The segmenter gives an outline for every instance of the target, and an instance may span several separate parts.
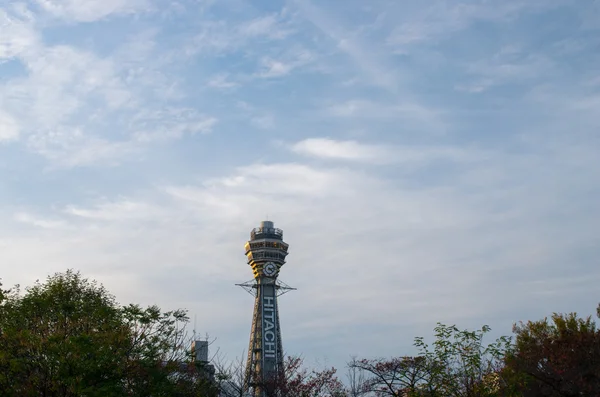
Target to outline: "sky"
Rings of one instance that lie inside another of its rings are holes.
[[[342,367],[352,357],[385,357],[412,354],[414,336],[430,338],[437,321],[471,329],[489,325],[493,336],[510,335],[513,322],[540,319],[555,312],[594,313],[600,298],[600,11],[600,1],[582,0],[425,1],[407,0],[272,0],[0,0],[0,276],[4,285],[27,285],[70,267],[104,284],[120,303],[157,304],[164,309],[187,308],[196,333],[212,337],[211,352],[229,361],[241,356],[248,345],[253,298],[234,284],[253,278],[242,249],[252,229],[267,218],[282,230],[291,250],[279,278],[298,289],[279,299],[284,348],[290,354],[302,354],[309,365]]]

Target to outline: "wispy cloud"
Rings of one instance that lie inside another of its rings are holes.
[[[15,79],[5,84],[0,95],[6,107],[28,123],[28,128],[54,127],[63,122],[67,122],[83,108],[87,108],[87,100],[98,99],[108,108],[117,108],[123,106],[133,97],[117,75],[114,64],[109,60],[99,58],[88,52],[80,51],[70,46],[57,46],[38,49],[33,53],[24,56],[22,60],[28,71],[28,76]]]
[[[292,28],[289,26],[289,22],[285,20],[281,14],[277,13],[278,14],[271,14],[264,16],[258,17],[243,23],[237,29],[240,36],[245,38],[262,37],[267,37],[267,38],[280,40],[285,38],[294,32]]]
[[[375,164],[382,164],[399,163],[417,165],[425,165],[440,160],[449,160],[455,162],[472,162],[487,159],[485,154],[475,149],[466,150],[461,148],[449,146],[424,146],[420,145],[406,146],[371,144],[360,143],[356,141],[340,141],[327,138],[309,138],[291,145],[291,150],[299,154],[314,157],[327,159],[352,161]]]
[[[117,165],[126,159],[137,150],[130,142],[122,142],[109,140],[86,133],[77,128],[73,129],[60,129],[48,130],[40,134],[34,134],[29,137],[27,141],[28,147],[36,153],[50,160],[54,166],[63,167],[69,167],[88,166],[101,164],[110,165]]]
[[[185,47],[185,54],[188,56],[193,56],[197,54],[203,55],[226,54],[242,48],[250,43],[262,40],[271,41],[280,41],[295,33],[290,25],[288,16],[281,13],[277,13],[246,20],[231,22],[223,20],[206,20],[199,24],[198,31],[191,41],[186,38],[186,42],[190,41]]]
[[[135,131],[133,135],[134,139],[141,142],[161,141],[180,138],[187,134],[191,135],[196,134],[210,133],[218,121],[215,117],[205,115],[193,109],[187,108],[168,108],[164,109],[151,111],[141,111],[132,117],[132,129]]]
[[[419,104],[418,102],[377,102],[372,100],[360,99],[351,99],[343,102],[331,104],[324,108],[326,114],[343,119],[368,120],[377,120],[381,121],[395,119],[404,121],[403,127],[412,127],[418,125],[430,132],[439,132],[445,129],[443,121],[444,112],[440,110]]]
[[[260,73],[260,76],[265,78],[274,77],[278,77],[286,75],[295,67],[290,63],[285,63],[281,61],[277,61],[269,58],[265,58],[261,61],[264,71]]]
[[[91,220],[106,221],[119,221],[142,220],[148,220],[160,214],[160,209],[144,202],[135,201],[128,199],[121,199],[116,201],[110,201],[101,203],[92,208],[81,208],[76,206],[70,205],[65,208],[64,212],[70,215],[77,217]]]
[[[236,103],[237,113],[245,120],[253,126],[258,128],[262,130],[268,130],[276,127],[276,115],[269,112],[256,106],[244,101],[239,101],[241,102]]]
[[[381,145],[375,145],[361,144],[355,141],[340,141],[324,138],[310,138],[296,143],[291,146],[291,150],[297,153],[310,156],[334,159],[359,161],[374,162],[389,162],[393,157],[393,151],[388,147]]]
[[[228,79],[229,75],[225,73],[221,73],[214,76],[208,81],[207,85],[210,87],[222,89],[228,89],[233,88],[238,86],[238,83],[237,83]]]
[[[16,139],[19,135],[26,137],[27,147],[61,168],[97,164],[117,165],[142,149],[139,145],[172,139],[179,139],[187,135],[210,132],[217,122],[217,118],[185,107],[162,106],[161,102],[181,99],[180,93],[173,89],[177,81],[169,81],[162,70],[168,66],[164,59],[149,67],[144,65],[156,52],[155,32],[147,32],[136,35],[136,41],[126,41],[110,56],[101,57],[91,51],[68,45],[44,45],[39,41],[34,19],[28,9],[24,8],[10,16],[5,13],[0,15],[10,34],[0,39],[0,56],[16,58],[25,68],[26,74],[0,83],[0,103],[3,107],[0,117],[2,128],[0,139],[4,141]],[[87,10],[97,16],[127,12],[143,3],[110,2],[98,8],[85,8],[83,4],[46,2],[44,6],[66,16],[82,17],[86,15],[70,14]]]
[[[101,118],[107,114],[131,105],[133,101],[133,94],[122,81],[115,66],[111,60],[99,58],[90,52],[82,51],[70,46],[61,45],[52,47],[37,46],[19,54],[19,59],[27,69],[27,75],[18,77],[0,85],[0,101],[9,113],[3,113],[4,135],[15,136],[18,132],[26,137],[27,147],[62,167],[67,166],[90,165],[97,161],[104,163],[119,162],[119,158],[131,152],[132,148],[122,140],[114,142],[98,134],[92,127],[81,128],[82,121],[97,116]],[[90,106],[90,102],[95,102],[95,106]]]
[[[14,214],[14,219],[22,223],[31,225],[38,228],[47,229],[64,229],[68,224],[62,220],[48,219],[41,217],[25,212],[19,212]]]
[[[555,67],[552,60],[543,55],[527,53],[514,46],[503,48],[491,57],[487,59],[483,59],[466,66],[466,70],[474,77],[474,81],[466,85],[458,85],[456,89],[472,92],[482,92],[491,87],[496,86],[510,84],[517,84],[526,80],[533,81],[545,81],[550,78],[552,73],[556,73]]]
[[[281,77],[289,74],[293,70],[305,65],[312,61],[314,57],[309,51],[299,48],[289,52],[283,55],[282,59],[274,59],[270,57],[263,57],[260,61],[261,67],[261,71],[259,72],[259,76],[265,78],[272,78]]]
[[[272,129],[276,126],[275,119],[272,115],[263,115],[261,116],[256,116],[251,118],[250,120],[252,124],[261,129]]]
[[[234,177],[226,177],[208,181],[207,185],[215,189],[222,188],[240,190],[255,193],[263,192],[272,196],[282,195],[284,196],[297,194],[301,195],[316,196],[336,192],[335,187],[345,183],[345,171],[323,170],[301,164],[284,163],[280,164],[255,164],[240,168]],[[271,189],[272,186],[279,186],[276,191]]]
[[[0,109],[0,142],[4,141],[8,141],[16,139],[19,135],[19,126],[16,120],[11,116],[5,112]]]
[[[368,81],[377,86],[395,92],[399,87],[399,78],[395,69],[388,65],[386,59],[379,54],[374,48],[370,48],[366,45],[362,43],[360,38],[350,33],[350,31],[342,27],[330,14],[316,6],[308,0],[294,0],[292,4],[300,10],[302,16],[315,26],[335,44],[336,48],[346,54],[366,77]]]
[[[439,39],[467,28],[472,24],[478,21],[491,22],[509,21],[524,13],[544,9],[550,9],[564,2],[560,0],[552,1],[537,1],[509,0],[501,4],[481,3],[476,3],[465,1],[450,2],[436,1],[406,18],[402,18],[387,39],[387,43],[403,53],[406,46],[427,42],[435,42]]]
[[[38,44],[39,38],[37,33],[32,26],[34,17],[29,13],[27,9],[20,9],[17,7],[10,13],[6,10],[0,8],[0,27],[2,30],[2,34],[0,37],[0,63],[4,60],[21,56]]]
[[[133,13],[150,9],[150,3],[145,0],[105,0],[101,1],[91,0],[36,0],[37,3],[46,11],[56,17],[72,20],[79,22],[91,22],[105,18],[110,15],[120,15]]]

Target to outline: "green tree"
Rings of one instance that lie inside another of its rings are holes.
[[[400,357],[388,359],[373,359],[353,360],[349,366],[361,370],[365,375],[362,392],[378,396],[401,397],[485,397],[498,396],[500,392],[500,372],[505,354],[509,351],[511,345],[510,338],[502,337],[487,346],[483,342],[483,336],[491,330],[485,325],[481,330],[473,331],[461,330],[454,326],[447,326],[439,323],[435,329],[435,340],[431,346],[427,345],[422,337],[415,338],[415,345],[420,353],[414,357]]]
[[[452,397],[477,397],[498,396],[500,392],[501,379],[500,372],[503,366],[504,358],[511,348],[511,339],[504,336],[487,345],[483,343],[483,338],[491,329],[487,325],[476,331],[461,330],[454,326],[447,326],[439,323],[434,330],[436,339],[432,349],[424,342],[423,338],[416,338],[415,345],[420,349],[420,356],[426,360],[428,367],[428,378],[423,389],[423,395]]]
[[[90,396],[210,396],[210,382],[193,363],[184,343],[183,326],[188,320],[184,310],[161,312],[158,307],[142,308],[136,305],[120,307],[104,287],[81,277],[79,273],[70,270],[50,276],[45,283],[37,282],[22,295],[17,287],[0,295],[0,388],[3,396],[46,396],[51,397]]]
[[[576,313],[554,314],[550,319],[516,324],[513,329],[516,336],[515,349],[506,359],[505,375],[511,379],[507,392],[521,396],[600,396],[600,333],[591,317],[579,318]],[[597,310],[598,317],[600,317],[600,304]]]

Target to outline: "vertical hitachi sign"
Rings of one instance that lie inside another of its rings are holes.
[[[263,285],[263,300],[262,304],[263,310],[262,321],[263,319],[262,330],[262,341],[264,365],[265,372],[272,372],[276,371],[277,361],[277,348],[278,344],[277,337],[278,335],[276,327],[277,321],[276,317],[277,313],[275,291],[274,285]]]

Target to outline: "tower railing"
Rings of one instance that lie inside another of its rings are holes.
[[[282,238],[283,234],[282,230],[278,228],[267,228],[260,227],[253,229],[251,232],[251,239],[255,239],[257,235],[274,235],[278,237],[278,238]]]

